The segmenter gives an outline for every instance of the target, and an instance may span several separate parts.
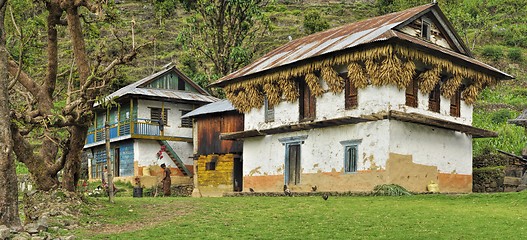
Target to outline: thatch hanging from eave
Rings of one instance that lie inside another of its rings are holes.
[[[451,97],[459,88],[463,79],[472,79],[471,84],[461,93],[466,104],[473,104],[480,91],[485,87],[497,83],[497,79],[489,75],[413,48],[392,44],[386,44],[356,51],[333,56],[282,69],[265,75],[255,77],[239,82],[229,84],[224,88],[228,98],[236,108],[243,112],[248,112],[252,108],[262,107],[264,94],[267,94],[271,104],[276,105],[282,98],[293,103],[298,97],[298,91],[295,78],[303,77],[312,91],[318,95],[322,93],[319,82],[315,81],[315,73],[319,73],[328,86],[330,91],[337,93],[341,92],[344,86],[344,81],[332,67],[339,65],[347,65],[349,71],[348,76],[357,88],[363,88],[367,86],[368,82],[377,86],[392,84],[404,89],[415,75],[415,62],[420,62],[432,68],[419,75],[419,89],[428,94],[440,80],[440,74],[445,72],[453,76],[441,88],[441,93],[446,97]],[[274,90],[270,83],[277,84],[283,96],[276,97],[278,90]]]

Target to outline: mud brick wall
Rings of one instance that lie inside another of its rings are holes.
[[[232,189],[232,180],[234,159],[233,154],[226,154],[224,155],[214,155],[200,156],[198,160],[198,183],[200,187],[209,186],[216,187],[222,185]]]

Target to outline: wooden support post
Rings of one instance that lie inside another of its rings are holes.
[[[136,132],[134,131],[135,119],[133,117],[133,100],[131,97],[130,102],[130,116],[129,120],[131,121],[129,121],[130,127],[130,134],[134,134]]]
[[[109,199],[111,203],[114,203],[114,198],[113,193],[114,195],[113,182],[113,167],[110,155],[110,133],[109,128],[110,130],[109,119],[109,108],[107,108],[107,112],[105,124],[105,135],[106,151],[107,165],[108,187],[107,185],[108,191]]]

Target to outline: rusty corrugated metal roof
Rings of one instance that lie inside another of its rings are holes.
[[[402,34],[390,34],[389,31],[395,28],[399,25],[417,16],[425,14],[435,7],[440,11],[436,4],[432,3],[377,17],[376,17],[320,32],[287,43],[268,53],[259,59],[248,65],[220,79],[211,85],[221,86],[230,81],[272,69],[284,66],[326,54],[352,48],[360,45],[377,41],[383,41],[392,38],[400,38]],[[472,58],[466,56],[462,59],[469,62],[489,69],[493,71],[497,71],[497,69],[491,67]],[[441,51],[456,57],[465,56],[461,54],[451,54],[445,50],[434,47],[433,49]],[[408,39],[413,37],[409,36],[403,40],[406,40],[419,44],[426,41],[413,41]],[[500,70],[499,73],[504,74]]]
[[[236,110],[232,105],[232,104],[229,100],[225,99],[219,101],[202,106],[182,116],[182,118],[188,117],[192,117],[209,114],[216,113],[233,111],[237,111]]]

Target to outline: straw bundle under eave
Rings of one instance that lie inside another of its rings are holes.
[[[326,81],[330,90],[334,93],[340,93],[344,88],[344,83],[345,85],[344,79],[340,77],[336,71],[331,67],[323,67],[321,70],[321,74],[322,78]]]
[[[439,68],[435,67],[433,68],[428,70],[424,72],[423,72],[418,76],[419,88],[423,93],[428,94],[432,91],[440,79],[440,75],[441,71]]]
[[[359,63],[355,62],[350,62],[348,65],[347,69],[348,71],[347,75],[349,80],[357,89],[364,88],[368,85],[368,79],[364,70],[364,69]]]
[[[278,104],[281,100],[281,96],[282,92],[281,93],[281,88],[276,81],[271,81],[273,82],[268,82],[263,85],[263,90],[267,97],[268,103],[269,106],[272,107]]]
[[[472,104],[477,100],[477,96],[479,92],[480,88],[478,85],[480,84],[472,84],[463,91],[462,96],[465,102],[470,105],[471,104]]]
[[[450,98],[455,95],[455,94],[461,85],[462,83],[463,77],[460,75],[456,75],[446,81],[441,87],[441,92],[444,97],[449,98]]]
[[[379,81],[381,85],[386,85],[390,84],[399,85],[401,81],[400,78],[400,73],[402,69],[402,65],[400,59],[396,56],[394,55],[386,57],[382,62],[379,68],[380,73],[379,74]]]
[[[264,101],[264,97],[263,93],[259,90],[259,86],[255,84],[252,84],[246,88],[247,99],[249,104],[251,108],[259,108],[262,106],[263,106]]]
[[[243,89],[236,94],[236,97],[233,98],[231,102],[232,102],[233,106],[241,112],[245,112],[243,113],[249,112],[251,108],[250,104],[248,100],[248,97],[245,91]]]
[[[283,95],[286,100],[290,102],[293,102],[297,100],[299,96],[299,93],[298,88],[296,82],[292,79],[288,79],[284,78],[279,80],[279,84],[282,88],[283,92]]]
[[[410,83],[413,79],[415,74],[415,63],[411,60],[407,60],[402,66],[401,70],[399,74],[399,80],[396,84],[399,89],[405,89]]]
[[[380,68],[376,62],[372,60],[369,59],[365,61],[365,68],[368,75],[373,86],[381,86],[382,84],[380,74]]]
[[[319,78],[313,73],[308,73],[305,77],[305,81],[308,86],[310,89],[312,94],[317,97],[322,95],[324,92],[319,82]]]

